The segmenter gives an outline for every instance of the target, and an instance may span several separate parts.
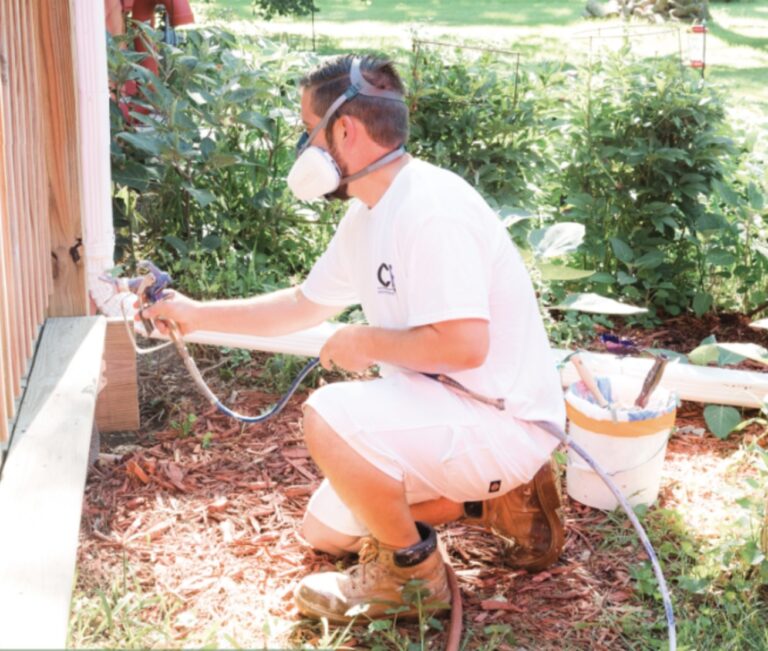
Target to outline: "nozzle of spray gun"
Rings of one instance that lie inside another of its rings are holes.
[[[125,278],[105,276],[100,276],[100,279],[111,284],[117,292],[130,292],[137,295],[140,309],[140,317],[148,336],[154,329],[153,323],[141,315],[141,309],[163,299],[165,290],[172,282],[171,276],[167,273],[162,271],[150,261],[144,260],[139,263],[137,270],[141,275],[131,278]]]
[[[142,279],[150,274],[153,280],[144,290],[144,298],[150,304],[162,299],[165,288],[171,285],[172,281],[170,274],[162,271],[150,261],[145,260],[140,262],[137,268],[140,272],[144,269],[147,273],[135,279],[130,279],[129,283],[138,280],[137,289],[132,291],[137,291]]]
[[[142,279],[141,277],[129,278],[112,277],[104,275],[100,275],[99,279],[104,282],[111,284],[116,292],[128,292],[136,294]]]
[[[117,292],[129,292],[135,294],[150,304],[162,299],[165,289],[173,283],[170,274],[161,270],[151,262],[146,260],[140,262],[137,268],[140,275],[131,278],[113,277],[105,275],[100,276],[100,280],[111,284]]]

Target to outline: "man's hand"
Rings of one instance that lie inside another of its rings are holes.
[[[330,370],[335,366],[351,372],[361,373],[377,362],[366,353],[364,339],[368,326],[358,325],[349,325],[335,332],[325,343],[320,353],[320,362],[324,368]]]
[[[134,306],[137,310],[135,317],[136,321],[142,318],[153,320],[156,327],[163,334],[168,334],[168,321],[174,322],[183,336],[184,335],[198,328],[196,314],[200,303],[174,290],[166,290],[161,300],[147,307],[139,313],[139,305],[137,301]]]

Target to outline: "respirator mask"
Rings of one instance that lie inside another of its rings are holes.
[[[379,89],[365,79],[360,70],[360,59],[354,58],[350,68],[350,87],[329,106],[322,119],[309,134],[305,131],[297,144],[297,157],[287,177],[287,184],[298,199],[308,201],[321,197],[349,199],[346,189],[347,184],[374,171],[405,154],[405,148],[401,146],[353,174],[344,177],[332,154],[326,150],[311,144],[319,132],[326,128],[331,118],[341,105],[359,95],[382,98],[404,102],[404,97],[399,92]]]

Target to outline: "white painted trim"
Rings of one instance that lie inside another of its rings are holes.
[[[676,393],[681,399],[705,403],[731,405],[756,408],[761,407],[768,393],[768,373],[699,366],[672,362],[666,368],[660,386]],[[323,343],[343,324],[326,322],[314,328],[279,337],[256,337],[206,331],[193,332],[185,337],[185,341],[201,344],[307,356],[318,356]],[[594,375],[623,376],[644,379],[654,362],[651,358],[628,357],[622,358],[608,354],[585,352],[581,356]],[[573,364],[567,363],[560,372],[564,387],[579,379]],[[553,353],[554,363],[558,364],[573,351],[554,349]]]
[[[98,276],[114,266],[114,244],[115,240],[112,211],[109,104],[109,94],[104,3],[100,0],[70,0],[73,16],[78,112],[79,134],[82,168],[80,176],[84,231],[84,246],[88,292],[99,308],[112,296],[112,290],[108,285],[98,280]]]

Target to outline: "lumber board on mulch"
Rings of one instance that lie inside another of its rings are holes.
[[[104,359],[103,377],[104,385],[99,393],[96,409],[96,424],[100,432],[110,432],[131,430],[137,430],[140,422],[138,396],[138,385],[136,356],[131,339],[129,338],[123,318],[116,317],[107,319]]]

